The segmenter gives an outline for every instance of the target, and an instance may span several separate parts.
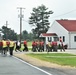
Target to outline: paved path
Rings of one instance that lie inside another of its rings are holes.
[[[43,70],[33,66],[25,62],[20,60],[20,59],[13,57],[8,56],[4,57],[0,55],[0,75],[52,75],[47,72]]]

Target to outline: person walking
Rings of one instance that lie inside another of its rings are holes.
[[[3,44],[1,39],[0,42],[0,51],[2,55],[3,48]]]
[[[36,45],[37,45],[35,41],[33,41],[32,44],[32,51],[35,52],[36,52]]]
[[[40,51],[42,52],[43,51],[44,53],[44,43],[41,39],[40,44]]]
[[[52,45],[50,41],[48,43],[48,52],[52,52]]]
[[[28,51],[27,42],[25,39],[24,41],[23,45],[24,43],[24,47],[23,51]]]
[[[16,45],[15,51],[17,52],[18,51],[22,52],[21,51],[20,49],[21,47],[20,41],[16,41],[15,45]]]
[[[7,44],[5,39],[3,41],[2,39],[3,48],[2,53],[5,57],[7,54]]]
[[[7,47],[7,51],[9,51],[10,40],[9,39],[6,41]]]
[[[52,47],[54,52],[57,52],[57,41],[52,41]]]
[[[11,40],[10,39],[9,51],[11,57],[13,55],[14,45],[15,47],[15,42]]]
[[[61,46],[60,50],[62,53],[62,49],[65,53],[65,50],[63,42],[61,37],[59,38],[60,44],[60,48]]]

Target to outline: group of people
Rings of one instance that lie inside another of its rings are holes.
[[[15,42],[11,40],[7,40],[3,39],[4,40],[0,40],[0,50],[2,55],[6,56],[7,54],[7,52],[8,50],[11,57],[13,55],[13,51],[15,44]]]
[[[23,42],[24,49],[22,50],[20,50],[22,43],[21,45],[20,41],[16,41],[16,42],[11,40],[7,40],[3,39],[5,40],[0,40],[0,50],[2,55],[7,55],[7,52],[8,50],[11,57],[13,55],[13,51],[15,48],[16,53],[18,51],[22,52],[23,51],[28,51],[27,41],[25,39]],[[34,40],[32,43],[32,51],[35,52],[44,52],[44,41],[42,40]],[[53,52],[51,51],[57,52],[58,44],[57,46],[57,41],[51,41],[53,42],[49,41],[46,45],[46,51],[49,52]],[[60,38],[59,42],[60,41],[59,47],[60,45],[60,49],[62,52],[62,48],[64,52],[65,50],[61,37]]]
[[[49,52],[57,52],[57,41],[51,41],[53,42],[49,41],[46,45],[46,51]]]
[[[14,49],[17,53],[17,51],[23,52],[20,50],[21,46],[20,41],[7,40],[3,39],[4,40],[0,40],[0,51],[3,56],[6,56],[8,51],[11,57],[13,55],[13,51]],[[26,40],[23,42],[24,47],[23,51],[28,51],[27,43]]]
[[[63,44],[62,38],[60,36],[59,40],[59,44],[57,41],[51,41],[53,42],[49,41],[46,45],[46,48],[47,52],[53,52],[51,51],[56,52],[57,52],[59,48],[62,53],[62,50],[65,51],[65,48]]]
[[[60,47],[60,51],[63,51],[61,50],[65,51],[65,50],[62,39],[60,36],[59,41],[60,43],[58,45],[58,41],[48,41],[48,43],[46,45],[46,51],[49,52],[57,52]],[[43,52],[44,50],[44,41],[42,40],[34,40],[32,43],[32,51],[35,52]]]
[[[19,51],[21,52],[24,51],[28,51],[27,42],[25,39],[23,43],[24,49],[22,51],[20,50],[21,46],[21,45],[20,41],[16,41],[15,43],[16,45],[14,46],[16,46],[15,50],[16,52]]]
[[[32,51],[35,52],[40,52],[44,51],[44,41],[42,40],[34,40],[32,43]]]

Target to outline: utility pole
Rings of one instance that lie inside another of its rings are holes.
[[[5,26],[6,24],[6,41],[8,39],[7,36],[8,36],[7,29],[8,25],[8,21],[7,20]]]
[[[24,15],[22,14],[22,10],[26,8],[19,7],[16,9],[19,9],[20,13],[18,16],[20,19],[20,43],[21,45],[22,33],[21,35],[22,31],[22,19]]]

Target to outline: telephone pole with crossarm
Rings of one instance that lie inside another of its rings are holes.
[[[20,14],[18,16],[20,19],[20,43],[21,45],[22,33],[22,18],[25,16],[22,14],[22,10],[26,8],[19,7],[16,9],[19,9]]]

